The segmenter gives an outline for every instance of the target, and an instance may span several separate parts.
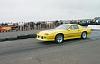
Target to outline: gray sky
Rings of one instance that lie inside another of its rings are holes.
[[[100,0],[0,0],[0,20],[5,21],[9,20],[9,21],[13,19],[11,18],[16,18],[12,20],[18,19],[16,20],[27,20],[25,21],[30,20],[61,20],[59,19],[64,20],[74,19],[89,18],[94,18],[96,16],[100,16]]]

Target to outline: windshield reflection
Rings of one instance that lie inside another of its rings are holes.
[[[69,25],[64,24],[62,25],[61,25],[55,28],[56,29],[68,29],[69,27]]]

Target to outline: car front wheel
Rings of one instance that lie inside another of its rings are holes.
[[[82,40],[83,39],[86,39],[87,37],[87,33],[85,32],[84,31],[81,35]]]
[[[62,34],[58,34],[57,36],[56,34],[55,41],[57,44],[63,43],[64,39],[64,36]]]

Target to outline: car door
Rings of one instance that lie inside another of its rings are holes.
[[[75,38],[80,37],[80,31],[78,25],[71,25],[68,30],[70,32],[68,32],[71,38]]]

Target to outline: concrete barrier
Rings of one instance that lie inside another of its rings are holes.
[[[35,34],[26,34],[28,35],[23,35],[17,36],[17,39],[23,39],[32,38],[36,38],[38,36]]]
[[[89,25],[87,26],[93,30],[100,30],[100,25]]]
[[[17,40],[22,39],[32,38],[36,38],[38,36],[35,34],[28,34],[26,35],[22,35],[14,37],[4,38],[0,39],[0,42],[7,41]]]

